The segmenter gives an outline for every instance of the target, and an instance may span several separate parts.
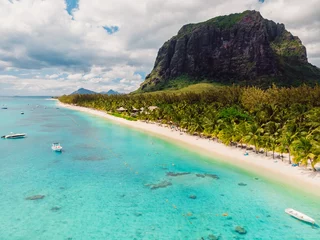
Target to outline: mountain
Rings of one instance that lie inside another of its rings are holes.
[[[71,94],[71,95],[80,94],[98,94],[95,92],[87,89],[81,88],[76,91],[72,93]]]
[[[253,85],[265,88],[275,84],[279,86],[297,86],[303,84],[314,84],[320,82],[320,69],[308,63],[306,49],[300,39],[286,30],[284,25],[263,18],[258,11],[244,11],[246,12],[216,17],[205,22],[185,25],[180,30],[177,35],[173,37],[160,48],[152,71],[141,85],[137,92],[153,91],[171,88],[177,88],[199,82],[216,82],[224,84],[230,84],[235,83],[243,85]]]
[[[81,88],[76,91],[72,93],[71,94],[71,95],[78,94],[100,94],[115,95],[120,94],[120,93],[115,91],[111,89],[109,91],[105,92],[105,91],[99,93],[83,88]]]
[[[120,93],[111,89],[110,90],[106,92],[104,91],[99,93],[102,94],[112,95],[116,95],[120,94]]]

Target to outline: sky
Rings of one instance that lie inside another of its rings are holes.
[[[291,33],[300,37],[307,50],[309,62],[320,67],[320,0],[283,0],[134,0],[0,0],[0,95],[50,95],[54,96],[71,93],[81,87],[96,91],[107,91],[111,89],[124,93],[130,92],[137,89],[148,73],[152,70],[157,53],[162,44],[176,34],[184,24],[204,21],[216,16],[239,12],[246,10],[255,10],[260,11],[263,17],[284,24]]]

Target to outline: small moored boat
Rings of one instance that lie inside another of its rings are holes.
[[[61,147],[60,143],[53,143],[51,148],[52,148],[53,151],[60,152],[62,151],[62,145]]]
[[[285,208],[285,212],[293,217],[298,219],[302,221],[308,222],[314,224],[315,224],[315,220],[303,213],[297,211],[291,208],[287,208],[286,210]]]
[[[10,134],[2,136],[1,138],[9,139],[13,139],[22,138],[26,137],[26,134],[25,133],[21,133],[13,134],[15,133],[10,133]]]

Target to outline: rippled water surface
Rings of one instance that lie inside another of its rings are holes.
[[[62,108],[57,109],[56,101],[49,101],[44,98],[9,98],[1,97],[0,106],[6,105],[8,110],[0,109],[0,135],[12,132],[24,132],[28,134],[28,138],[15,140],[1,139],[0,144],[1,155],[0,160],[0,239],[219,239],[320,239],[320,229],[294,219],[284,213],[285,208],[290,207],[302,211],[320,222],[320,210],[319,199],[270,182],[258,175],[250,174],[199,155],[160,139],[97,117]],[[51,142],[60,142],[65,150],[60,154],[51,151]],[[238,226],[244,228],[247,233],[242,235],[234,230]],[[30,200],[25,198],[41,195],[42,199]]]

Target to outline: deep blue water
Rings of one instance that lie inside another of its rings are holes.
[[[91,115],[57,107],[55,101],[49,101],[44,98],[18,98],[0,97],[0,107],[7,106],[7,110],[0,109],[0,136],[12,132],[24,132],[28,134],[27,138],[14,140],[0,139],[0,239],[170,239],[208,239],[211,234],[222,239],[320,239],[320,229],[294,219],[283,212],[285,208],[290,207],[302,211],[320,222],[320,212],[319,199],[278,184],[273,183],[257,175],[251,174],[200,155],[166,141]],[[51,142],[60,142],[65,150],[60,154],[51,151]],[[46,195],[43,199],[33,201],[24,199],[34,195]],[[247,234],[241,235],[234,230],[237,225],[246,229]],[[167,172],[182,173],[191,173],[181,176],[167,176]],[[195,174],[216,174],[220,179],[213,178]],[[195,195],[197,199],[192,199],[189,195]],[[157,188],[161,185],[169,185],[162,188]]]

